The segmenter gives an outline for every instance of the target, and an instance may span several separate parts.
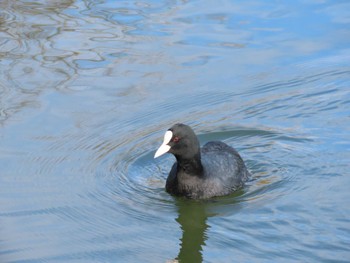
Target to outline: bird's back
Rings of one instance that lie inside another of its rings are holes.
[[[211,192],[215,192],[215,195],[222,195],[230,193],[234,191],[243,186],[244,182],[248,179],[250,175],[241,157],[235,149],[222,142],[218,141],[213,141],[205,144],[201,150],[202,156],[202,164],[204,168],[204,179],[210,181],[213,188]]]

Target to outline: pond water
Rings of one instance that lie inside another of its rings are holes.
[[[1,0],[0,8],[0,262],[349,262],[350,258],[350,124],[350,2],[320,0],[280,1],[183,1],[41,0]],[[192,201],[171,196],[164,191],[166,177],[174,160],[170,155],[153,160],[154,152],[161,143],[165,130],[178,121],[191,125],[199,136],[201,143],[211,140],[221,140],[236,148],[241,154],[253,176],[243,189],[230,196],[203,201]]]

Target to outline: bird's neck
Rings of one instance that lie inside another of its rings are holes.
[[[180,169],[184,171],[184,172],[191,175],[202,176],[203,172],[203,166],[202,166],[200,153],[198,153],[198,154],[191,158],[186,158],[178,156],[175,156],[177,160],[177,165],[179,170]]]

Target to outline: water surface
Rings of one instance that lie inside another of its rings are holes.
[[[176,259],[183,262],[346,262],[350,260],[350,194],[349,190],[350,128],[350,4],[346,1],[295,1],[288,3],[276,1],[97,1],[43,0],[34,2],[4,0],[0,4],[0,262],[166,262]],[[230,196],[204,201],[192,201],[172,197],[164,191],[166,177],[174,160],[172,155],[153,160],[154,152],[160,144],[165,130],[177,121],[192,125],[203,144],[209,140],[221,140],[236,148],[240,152],[253,176],[244,189]]]

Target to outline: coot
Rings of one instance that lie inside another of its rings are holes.
[[[175,156],[176,161],[173,165],[166,182],[166,191],[171,194],[178,196],[183,196],[193,199],[203,199],[230,194],[241,187],[250,175],[241,157],[235,149],[220,141],[214,141],[206,143],[201,149],[197,137],[192,129],[188,126],[184,124],[175,124],[165,132],[163,143],[155,154],[154,159],[168,152]]]

